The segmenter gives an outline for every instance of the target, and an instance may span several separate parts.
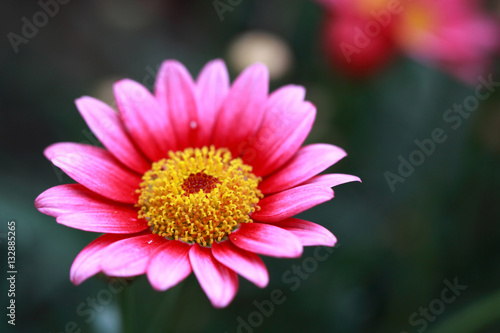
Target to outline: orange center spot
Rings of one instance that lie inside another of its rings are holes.
[[[396,30],[396,38],[403,47],[410,49],[417,49],[429,45],[429,43],[435,34],[436,27],[438,23],[438,19],[435,12],[430,8],[421,4],[415,3],[408,3],[408,6],[404,8],[399,25]]]
[[[362,14],[369,15],[374,11],[378,11],[380,10],[387,9],[391,0],[358,0],[357,3],[358,9]]]

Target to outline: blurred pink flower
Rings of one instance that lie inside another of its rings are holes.
[[[268,72],[265,66],[258,64],[246,68],[231,86],[225,64],[220,59],[208,63],[195,82],[181,63],[170,60],[164,62],[158,74],[154,96],[142,85],[128,79],[117,82],[114,87],[118,113],[102,102],[90,97],[83,97],[75,101],[80,113],[105,148],[75,143],[59,143],[49,146],[45,152],[47,158],[78,183],[49,188],[36,199],[35,205],[42,213],[56,217],[57,223],[87,231],[105,233],[82,250],[71,267],[70,278],[77,285],[100,271],[110,276],[128,277],[146,274],[155,290],[165,290],[177,284],[193,272],[214,307],[226,307],[239,289],[237,273],[262,288],[268,284],[268,272],[258,254],[276,257],[300,257],[304,246],[335,246],[336,237],[320,225],[291,217],[334,197],[331,187],[351,181],[360,181],[358,177],[341,174],[317,175],[347,155],[342,149],[329,144],[314,144],[301,147],[311,129],[316,113],[315,106],[304,100],[305,88],[293,85],[285,86],[268,95]]]
[[[500,26],[498,20],[489,16],[482,10],[480,2],[476,0],[421,0],[417,1],[405,0],[319,0],[326,10],[323,34],[323,44],[328,56],[335,65],[348,72],[359,75],[368,75],[389,61],[396,52],[400,51],[417,60],[426,64],[439,67],[465,82],[474,82],[477,76],[484,73],[490,66],[494,55],[498,53],[500,44]]]

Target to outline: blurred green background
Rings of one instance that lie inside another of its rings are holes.
[[[119,303],[122,297],[133,301],[132,316],[127,319],[129,331],[146,332],[160,326],[162,332],[460,332],[456,329],[447,330],[446,325],[457,325],[461,330],[472,324],[468,332],[500,332],[500,91],[496,91],[455,130],[442,119],[445,111],[474,93],[475,86],[468,86],[439,71],[401,57],[375,75],[362,81],[349,79],[330,68],[320,49],[321,8],[315,2],[302,0],[276,0],[240,1],[220,18],[211,1],[125,0],[69,1],[16,53],[5,36],[0,54],[1,81],[0,108],[1,139],[0,238],[2,277],[7,270],[7,221],[16,221],[16,326],[8,325],[6,314],[8,283],[4,277],[0,283],[2,313],[1,332],[123,332]],[[163,59],[178,58],[195,77],[206,62],[217,57],[226,60],[233,80],[240,70],[232,59],[230,48],[241,35],[253,31],[273,33],[285,45],[292,59],[284,74],[271,81],[271,89],[290,83],[306,86],[308,99],[318,107],[318,117],[307,142],[324,142],[341,146],[350,154],[329,171],[358,175],[364,182],[347,184],[335,189],[335,199],[301,214],[302,218],[319,223],[333,232],[340,241],[328,258],[312,267],[306,277],[293,272],[294,266],[309,265],[316,249],[307,247],[301,259],[263,258],[270,272],[270,286],[261,290],[240,277],[240,289],[234,301],[225,309],[213,309],[193,275],[179,285],[161,294],[152,290],[145,276],[138,277],[127,291],[111,295],[110,303],[95,309],[95,318],[76,309],[90,309],[89,298],[104,297],[102,290],[110,290],[106,276],[93,277],[77,288],[69,280],[69,269],[77,253],[98,235],[65,227],[34,209],[34,198],[50,186],[73,182],[44,159],[43,149],[53,142],[96,142],[72,102],[81,95],[90,95],[111,103],[111,83],[126,76],[153,88],[153,76]],[[417,147],[414,141],[428,139],[435,128],[441,128],[448,137],[413,173],[391,191],[384,174],[388,171],[397,174],[400,155],[407,159]],[[0,4],[2,34],[21,33],[23,15],[29,18],[41,9],[35,1],[4,1]],[[269,316],[255,315],[256,303],[266,302],[274,289],[280,289],[286,299]],[[447,282],[455,281],[468,287],[442,310],[438,306]],[[439,314],[424,320],[420,308],[439,308]],[[500,81],[498,58],[492,76]],[[244,328],[238,318],[256,325]]]

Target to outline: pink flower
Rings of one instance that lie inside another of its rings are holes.
[[[398,50],[423,63],[439,67],[465,82],[474,82],[477,76],[484,73],[490,66],[492,57],[499,52],[500,41],[499,37],[500,27],[497,21],[483,12],[479,1],[471,0],[421,0],[417,1],[377,0],[319,0],[327,8],[323,36],[325,48],[332,62],[349,72],[357,74],[369,74],[388,62]]]
[[[181,63],[170,60],[164,62],[158,74],[154,96],[142,85],[127,79],[117,82],[114,87],[118,111],[91,97],[82,97],[75,102],[88,125],[106,148],[102,148],[76,143],[56,143],[45,149],[45,156],[79,184],[55,186],[42,193],[34,204],[43,213],[55,217],[58,223],[82,230],[105,233],[82,250],[71,267],[70,278],[77,285],[99,272],[112,276],[128,277],[146,274],[153,288],[163,291],[179,283],[193,271],[214,307],[225,307],[232,301],[238,288],[237,273],[260,287],[268,285],[268,272],[258,254],[276,257],[294,258],[302,255],[303,246],[334,246],[336,239],[328,230],[316,224],[291,217],[334,197],[331,187],[351,181],[359,181],[358,177],[341,174],[317,175],[347,155],[342,149],[328,144],[314,144],[301,147],[312,126],[316,111],[314,106],[304,99],[304,87],[289,85],[281,88],[268,95],[268,71],[262,64],[250,66],[230,85],[226,66],[220,59],[208,63],[195,82]]]

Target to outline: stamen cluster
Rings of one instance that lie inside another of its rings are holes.
[[[211,246],[214,242],[221,242],[242,223],[251,223],[250,214],[259,209],[257,204],[263,196],[258,186],[261,179],[253,175],[251,166],[245,165],[240,158],[233,159],[231,153],[226,149],[216,149],[212,146],[200,148],[188,148],[183,151],[169,152],[169,159],[163,159],[152,164],[152,168],[144,174],[142,182],[138,191],[140,194],[137,206],[139,207],[138,217],[147,221],[153,233],[169,239],[179,240],[188,243],[197,243],[203,246]]]

